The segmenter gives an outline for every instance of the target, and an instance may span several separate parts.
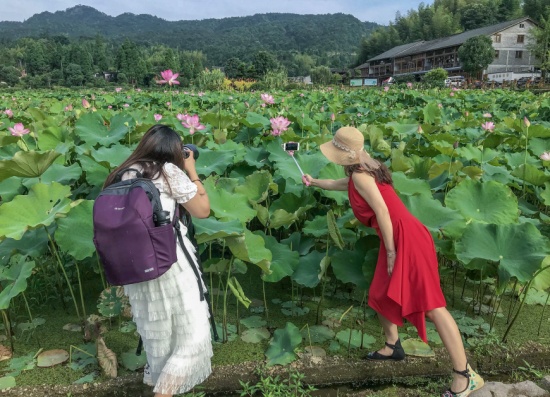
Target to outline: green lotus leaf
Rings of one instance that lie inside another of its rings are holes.
[[[258,171],[246,177],[245,182],[235,188],[235,192],[244,195],[250,201],[260,203],[264,201],[268,196],[270,190],[277,194],[278,189],[278,185],[274,183],[271,175],[268,171],[264,170],[262,171]]]
[[[53,126],[48,126],[44,128],[40,129],[39,146],[41,150],[55,150],[61,153],[66,153],[69,149],[74,147],[74,141],[71,139],[67,128],[57,125]]]
[[[315,198],[310,193],[305,193],[300,196],[290,193],[284,193],[280,198],[273,202],[269,209],[271,214],[280,209],[282,209],[289,213],[299,217],[315,206],[316,202]]]
[[[272,339],[269,347],[265,354],[267,359],[267,366],[280,365],[285,365],[290,363],[296,359],[295,349],[299,346],[302,341],[302,337],[298,328],[293,324],[287,321],[285,328],[276,330]]]
[[[529,137],[536,138],[550,138],[550,128],[546,125],[538,124],[536,125],[530,125],[528,133],[529,133]]]
[[[6,202],[11,200],[16,196],[23,193],[22,184],[22,179],[19,177],[10,177],[0,182],[0,196],[3,202]]]
[[[547,239],[542,236],[537,228],[530,223],[506,225],[471,223],[465,230],[461,239],[456,242],[456,251],[458,259],[468,267],[469,263],[475,259],[483,259],[499,263],[499,271],[511,277],[515,277],[521,282],[526,282],[531,280],[534,274],[540,267],[542,261],[550,252]]]
[[[121,354],[121,364],[127,369],[131,371],[135,371],[145,366],[147,362],[147,357],[145,354],[137,355],[135,349],[132,349],[128,351]]]
[[[334,338],[335,334],[331,329],[326,326],[322,325],[314,325],[314,326],[303,328],[301,332],[303,338],[309,343],[323,343]]]
[[[306,221],[305,225],[302,230],[303,234],[311,235],[315,237],[320,237],[328,235],[329,229],[328,231],[328,226],[326,216],[322,215],[316,217],[311,221]]]
[[[440,118],[441,120],[441,110],[436,102],[431,102],[426,105],[422,111],[423,113],[424,123],[429,124],[436,123]]]
[[[15,197],[12,201],[0,206],[0,239],[8,237],[18,240],[22,237],[26,230],[33,229],[44,226],[48,226],[58,218],[68,213],[71,208],[79,203],[79,201],[72,202],[68,197],[71,193],[69,187],[55,182],[48,185],[39,183],[33,186],[30,190],[28,195]]]
[[[61,250],[67,253],[78,261],[93,256],[96,251],[93,241],[93,234],[92,214],[94,201],[90,200],[84,200],[78,205],[71,209],[65,218],[61,218],[57,221],[58,227],[55,233],[55,238]]]
[[[272,257],[271,251],[265,247],[265,242],[262,236],[254,234],[246,229],[243,235],[235,237],[227,237],[226,240],[227,245],[235,257],[244,261],[258,265],[265,273],[270,273],[269,268]]]
[[[365,247],[358,248],[360,249],[337,251],[331,257],[331,263],[334,274],[336,278],[344,283],[352,283],[362,290],[367,290],[370,283],[365,277],[363,273],[363,266],[365,262]]]
[[[550,300],[549,298],[550,292],[542,291],[540,291],[530,288],[526,296],[525,297],[525,304],[530,305],[535,305],[546,306]]]
[[[267,236],[260,232],[255,232],[255,234],[260,234],[263,238],[265,242],[265,247],[270,250],[272,254],[272,258],[270,266],[271,274],[262,274],[262,279],[267,282],[277,282],[284,278],[293,274],[299,263],[300,257],[298,252],[291,250],[289,246],[278,242],[273,236]]]
[[[283,209],[278,209],[274,211],[269,215],[269,229],[276,229],[283,226],[287,228],[299,219],[295,213],[290,213]]]
[[[403,150],[399,149],[392,149],[391,160],[391,167],[393,172],[400,172],[400,171],[405,173],[413,168],[413,163],[411,159],[405,156]]]
[[[315,239],[305,236],[299,232],[294,232],[287,238],[281,241],[283,243],[287,245],[294,251],[296,251],[302,256],[307,254],[315,244]]]
[[[69,166],[64,166],[60,164],[52,164],[43,174],[40,178],[40,182],[47,184],[54,182],[60,183],[64,185],[69,185],[73,183],[80,178],[82,174],[82,170],[78,163],[74,163]]]
[[[431,143],[434,148],[441,153],[446,155],[449,156],[453,155],[454,149],[455,151],[453,144],[446,141],[432,141]]]
[[[550,181],[550,176],[536,166],[529,164],[518,166],[512,173],[512,175],[528,183],[532,184],[536,186],[544,186],[545,183]]]
[[[528,164],[535,165],[540,165],[540,160],[531,156],[527,156],[527,159],[525,159],[525,153],[515,152],[508,152],[503,155],[509,166],[514,169],[522,165],[526,162]]]
[[[250,329],[253,328],[259,328],[264,327],[267,323],[262,317],[253,315],[247,318],[241,319],[240,318],[240,323],[242,324],[246,327]]]
[[[106,126],[104,120],[99,114],[94,112],[95,113],[87,113],[83,115],[76,121],[75,128],[75,132],[85,143],[86,141],[88,147],[92,147],[99,143],[102,147],[107,147],[122,140],[129,132],[129,128],[128,123],[132,121],[131,117],[122,113],[116,114],[110,121],[109,126]]]
[[[0,242],[0,264],[2,264],[4,259],[6,264],[12,254],[18,253],[24,255],[36,258],[44,254],[48,249],[49,240],[48,235],[42,227],[34,230],[28,230],[21,239],[17,240],[11,238],[7,238],[1,241]],[[54,228],[50,227],[49,233],[52,233]]]
[[[392,177],[396,191],[402,196],[407,195],[407,196],[414,195],[423,195],[428,197],[432,197],[432,195],[429,183],[427,181],[419,179],[411,179],[407,177],[404,173],[400,172],[393,172]]]
[[[425,195],[417,195],[413,196],[403,196],[402,200],[412,214],[420,220],[432,233],[437,234],[441,233],[454,238],[458,238],[466,226],[466,221],[459,211],[444,207],[441,202]]]
[[[540,197],[541,197],[544,203],[544,205],[549,206],[550,204],[550,182],[546,182],[544,186],[545,186],[544,190],[540,193]]]
[[[541,265],[541,269],[546,269],[539,272],[532,282],[532,287],[539,291],[545,291],[550,289],[550,256],[547,256],[543,261]]]
[[[227,222],[222,222],[211,217],[209,218],[201,219],[197,218],[193,219],[193,224],[195,227],[195,237],[198,244],[222,238],[239,236],[243,234],[245,229],[240,221],[235,219]]]
[[[456,149],[457,156],[465,159],[469,161],[475,160],[478,163],[487,163],[502,155],[497,151],[490,148],[483,148],[483,152],[477,147],[468,144],[468,145]]]
[[[27,280],[30,276],[35,266],[35,261],[27,261],[24,256],[20,256],[9,266],[4,266],[0,267],[0,281],[2,281],[2,290],[0,293],[0,310],[7,310],[12,299],[27,289]]]
[[[464,180],[457,186],[448,193],[445,200],[447,207],[457,210],[465,217],[467,221],[474,220],[478,222],[500,224],[508,224],[517,222],[519,214],[517,198],[509,188],[497,182],[481,182],[470,180]]]
[[[299,284],[309,288],[313,288],[319,284],[320,280],[319,276],[321,272],[321,262],[325,256],[325,252],[313,251],[308,254],[300,258],[300,261],[298,266],[291,278]]]
[[[233,163],[239,163],[244,160],[245,152],[245,147],[242,143],[238,143],[232,140],[226,141],[221,144],[215,142],[211,140],[207,142],[206,147],[218,153],[229,152],[233,154]]]
[[[392,122],[386,123],[386,126],[392,129],[397,133],[398,137],[403,138],[407,136],[415,135],[417,133],[418,129],[418,124],[403,124],[399,122],[393,121]]]
[[[549,152],[550,150],[550,139],[533,138],[529,140],[529,149],[537,156],[539,156],[545,152]]]
[[[244,161],[249,165],[258,168],[262,168],[270,164],[269,159],[268,161],[269,156],[269,152],[265,148],[260,146],[261,147],[245,147],[246,153],[244,157]]]
[[[271,335],[268,329],[263,327],[261,328],[254,328],[248,329],[243,331],[241,335],[241,340],[247,343],[260,343],[261,341],[269,339]]]
[[[337,165],[333,163],[329,163],[322,168],[319,173],[319,179],[333,179],[337,180],[346,177],[342,166]],[[320,192],[321,195],[335,200],[338,205],[343,205],[348,199],[347,192],[343,191],[333,191],[321,189]]]
[[[246,118],[242,120],[243,124],[247,126],[247,127],[258,128],[266,128],[270,126],[270,120],[267,118],[259,114],[252,112],[248,112]]]
[[[206,112],[203,114],[201,114],[201,120],[203,123],[207,123],[213,126],[218,127],[221,129],[225,129],[230,128],[232,124],[236,122],[232,116],[232,115],[227,113],[227,111],[223,111],[219,112]]]
[[[16,381],[14,377],[12,376],[4,376],[0,378],[0,390],[3,390],[11,388],[16,386]]]
[[[16,143],[20,140],[20,137],[13,136],[9,135],[5,136],[0,136],[0,147],[2,147],[10,145]]]
[[[376,338],[368,334],[364,334],[359,330],[353,329],[352,331],[350,328],[340,331],[336,334],[336,338],[342,346],[348,346],[352,348],[367,348],[376,342]]]
[[[235,151],[215,151],[205,148],[200,148],[200,157],[196,163],[196,170],[199,175],[208,176],[213,173],[219,175],[223,175],[228,167],[233,163],[233,159],[235,155]]]
[[[123,299],[121,295],[119,287],[109,287],[102,292],[98,301],[97,307],[100,314],[106,317],[113,317],[118,316],[122,313],[123,305]]]
[[[60,155],[61,154],[52,150],[47,152],[40,153],[35,151],[20,151],[15,154],[12,159],[0,161],[0,182],[6,179],[14,176],[31,178],[41,176]]]
[[[494,166],[490,164],[485,164],[483,167],[483,181],[495,181],[505,185],[508,185],[513,179],[511,174],[506,167],[500,166]]]
[[[96,378],[97,377],[97,373],[93,372],[91,373],[86,375],[80,378],[73,382],[73,384],[77,385],[82,384],[92,383]]]
[[[411,338],[403,341],[402,344],[404,350],[406,354],[410,356],[421,357],[435,357],[435,353],[430,347],[430,346],[421,340],[416,338]]]
[[[79,156],[78,160],[85,175],[87,181],[89,185],[97,187],[97,191],[99,192],[111,170],[101,165],[91,158],[87,156],[83,155],[84,156]]]
[[[222,221],[228,221],[237,219],[243,223],[248,222],[256,216],[256,212],[249,204],[247,199],[244,195],[225,190],[222,186],[217,185],[213,178],[209,178],[205,181],[204,185],[208,193],[211,209],[215,216]]]
[[[107,147],[103,146],[96,150],[91,150],[90,154],[93,159],[99,163],[102,163],[110,168],[115,168],[121,164],[132,154],[133,150],[126,146],[118,144]]]
[[[277,142],[273,141],[267,145],[267,149],[269,152],[269,160],[273,162],[276,170],[274,176],[280,176],[286,179],[290,179],[299,184],[303,184],[300,172],[296,164],[290,155],[282,149],[281,145]],[[320,152],[316,152],[313,154],[306,154],[299,152],[295,152],[294,157],[304,172],[313,176],[314,177],[318,177],[320,171],[329,161]],[[307,186],[303,185],[304,189]]]
[[[338,248],[343,249],[344,247],[344,242],[336,221],[334,214],[332,210],[328,210],[330,211],[327,214],[327,224],[329,235],[334,243]]]
[[[35,359],[34,357],[35,353],[31,353],[24,356],[13,358],[9,361],[8,368],[11,372],[5,375],[8,376],[12,376],[17,377],[22,371],[26,371],[34,369],[36,365]]]

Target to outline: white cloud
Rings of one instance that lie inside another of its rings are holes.
[[[395,17],[395,13],[399,11],[404,14],[411,8],[417,8],[422,1],[418,0],[409,1],[405,0],[277,0],[273,1],[251,0],[157,0],[153,1],[147,0],[35,0],[0,0],[0,6],[2,10],[1,20],[20,21],[27,19],[36,13],[47,11],[53,12],[66,9],[78,4],[89,5],[109,15],[115,16],[127,12],[138,14],[150,14],[169,20],[189,20],[230,17],[251,15],[259,13],[287,13],[310,14],[345,13],[353,15],[363,21],[370,21],[386,24]],[[432,1],[423,1],[428,4]]]

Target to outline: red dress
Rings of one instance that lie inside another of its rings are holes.
[[[427,343],[425,312],[437,308],[447,306],[440,285],[437,257],[433,240],[429,230],[416,218],[409,211],[400,199],[391,185],[376,183],[388,209],[393,227],[394,242],[397,253],[393,273],[390,278],[387,271],[387,254],[377,219],[373,210],[357,190],[350,176],[348,188],[349,199],[354,214],[360,222],[376,230],[381,240],[379,255],[376,266],[374,277],[370,286],[368,302],[369,306],[395,324],[401,326],[405,318],[416,327],[419,337]]]

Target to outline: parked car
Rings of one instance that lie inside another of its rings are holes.
[[[383,86],[386,85],[391,85],[395,83],[395,79],[393,77],[389,77],[388,79],[382,81],[381,85]]]
[[[527,84],[531,85],[533,84],[536,77],[522,77],[517,80],[517,87],[523,87],[527,86]]]
[[[449,76],[445,81],[445,86],[448,87],[461,87],[463,86],[465,82],[465,78],[462,76]]]

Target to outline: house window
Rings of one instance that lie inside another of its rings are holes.
[[[494,42],[496,43],[500,43],[501,41],[501,36],[500,34],[496,34],[494,37]]]
[[[519,26],[521,28],[525,28],[525,24],[524,23],[520,23]]]
[[[517,38],[517,43],[524,43],[524,40],[525,36],[523,35],[518,35]]]
[[[497,58],[499,58],[499,54],[500,56],[499,51],[500,50],[496,50],[495,53],[494,57]]]
[[[515,56],[516,59],[522,59],[523,57],[523,51],[516,51]]]

